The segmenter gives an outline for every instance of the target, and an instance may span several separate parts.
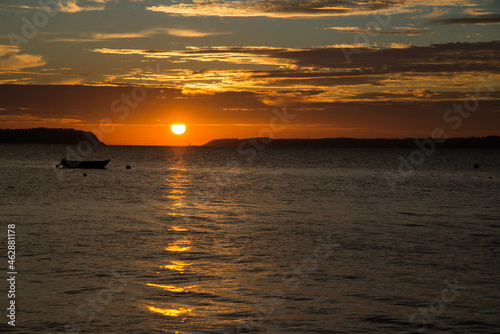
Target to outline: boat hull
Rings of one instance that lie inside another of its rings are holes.
[[[111,160],[106,160],[104,161],[62,161],[61,164],[63,168],[70,168],[89,169],[104,169],[109,162]]]

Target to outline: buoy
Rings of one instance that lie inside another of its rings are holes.
[[[126,168],[127,169],[131,169],[131,166],[127,165]]]
[[[474,169],[479,169],[480,167],[480,165],[478,164],[474,164]]]
[[[86,177],[88,175],[85,173],[82,175]]]

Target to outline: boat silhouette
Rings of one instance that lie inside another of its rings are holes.
[[[92,169],[104,169],[108,163],[109,163],[110,159],[102,161],[74,161],[68,160],[64,158],[60,161],[62,162],[55,166],[57,167],[70,168]]]

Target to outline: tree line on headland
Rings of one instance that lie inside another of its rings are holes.
[[[339,138],[309,139],[281,139],[259,138],[238,139],[236,138],[226,138],[222,139],[215,139],[202,146],[209,147],[241,147],[252,146],[257,147],[261,146],[270,147],[293,147],[316,148],[326,147],[335,148],[416,148],[416,142],[420,142],[432,140],[432,138],[418,139],[411,138],[399,139],[385,139],[381,138],[371,139]],[[487,137],[453,138],[434,140],[435,148],[477,148],[500,149],[500,136],[489,136]]]
[[[38,144],[77,144],[83,141],[87,141],[95,145],[106,145],[99,140],[92,132],[63,128],[41,128],[17,129],[0,129],[0,143]]]

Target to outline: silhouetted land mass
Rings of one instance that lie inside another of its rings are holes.
[[[434,139],[430,138],[420,139],[409,138],[403,139],[366,139],[344,138],[306,139],[283,139],[255,138],[241,139],[233,138],[215,139],[202,146],[210,147],[238,147],[242,144],[241,148],[262,146],[269,147],[320,147],[343,148],[415,148],[424,143],[429,147],[433,145],[437,148],[469,148],[500,149],[500,136],[489,136],[487,137],[474,137],[464,138]]]
[[[93,145],[106,145],[98,139],[93,133],[74,129],[54,128],[31,128],[29,129],[0,129],[0,143],[10,143],[33,144],[77,144],[83,141],[89,142]]]

